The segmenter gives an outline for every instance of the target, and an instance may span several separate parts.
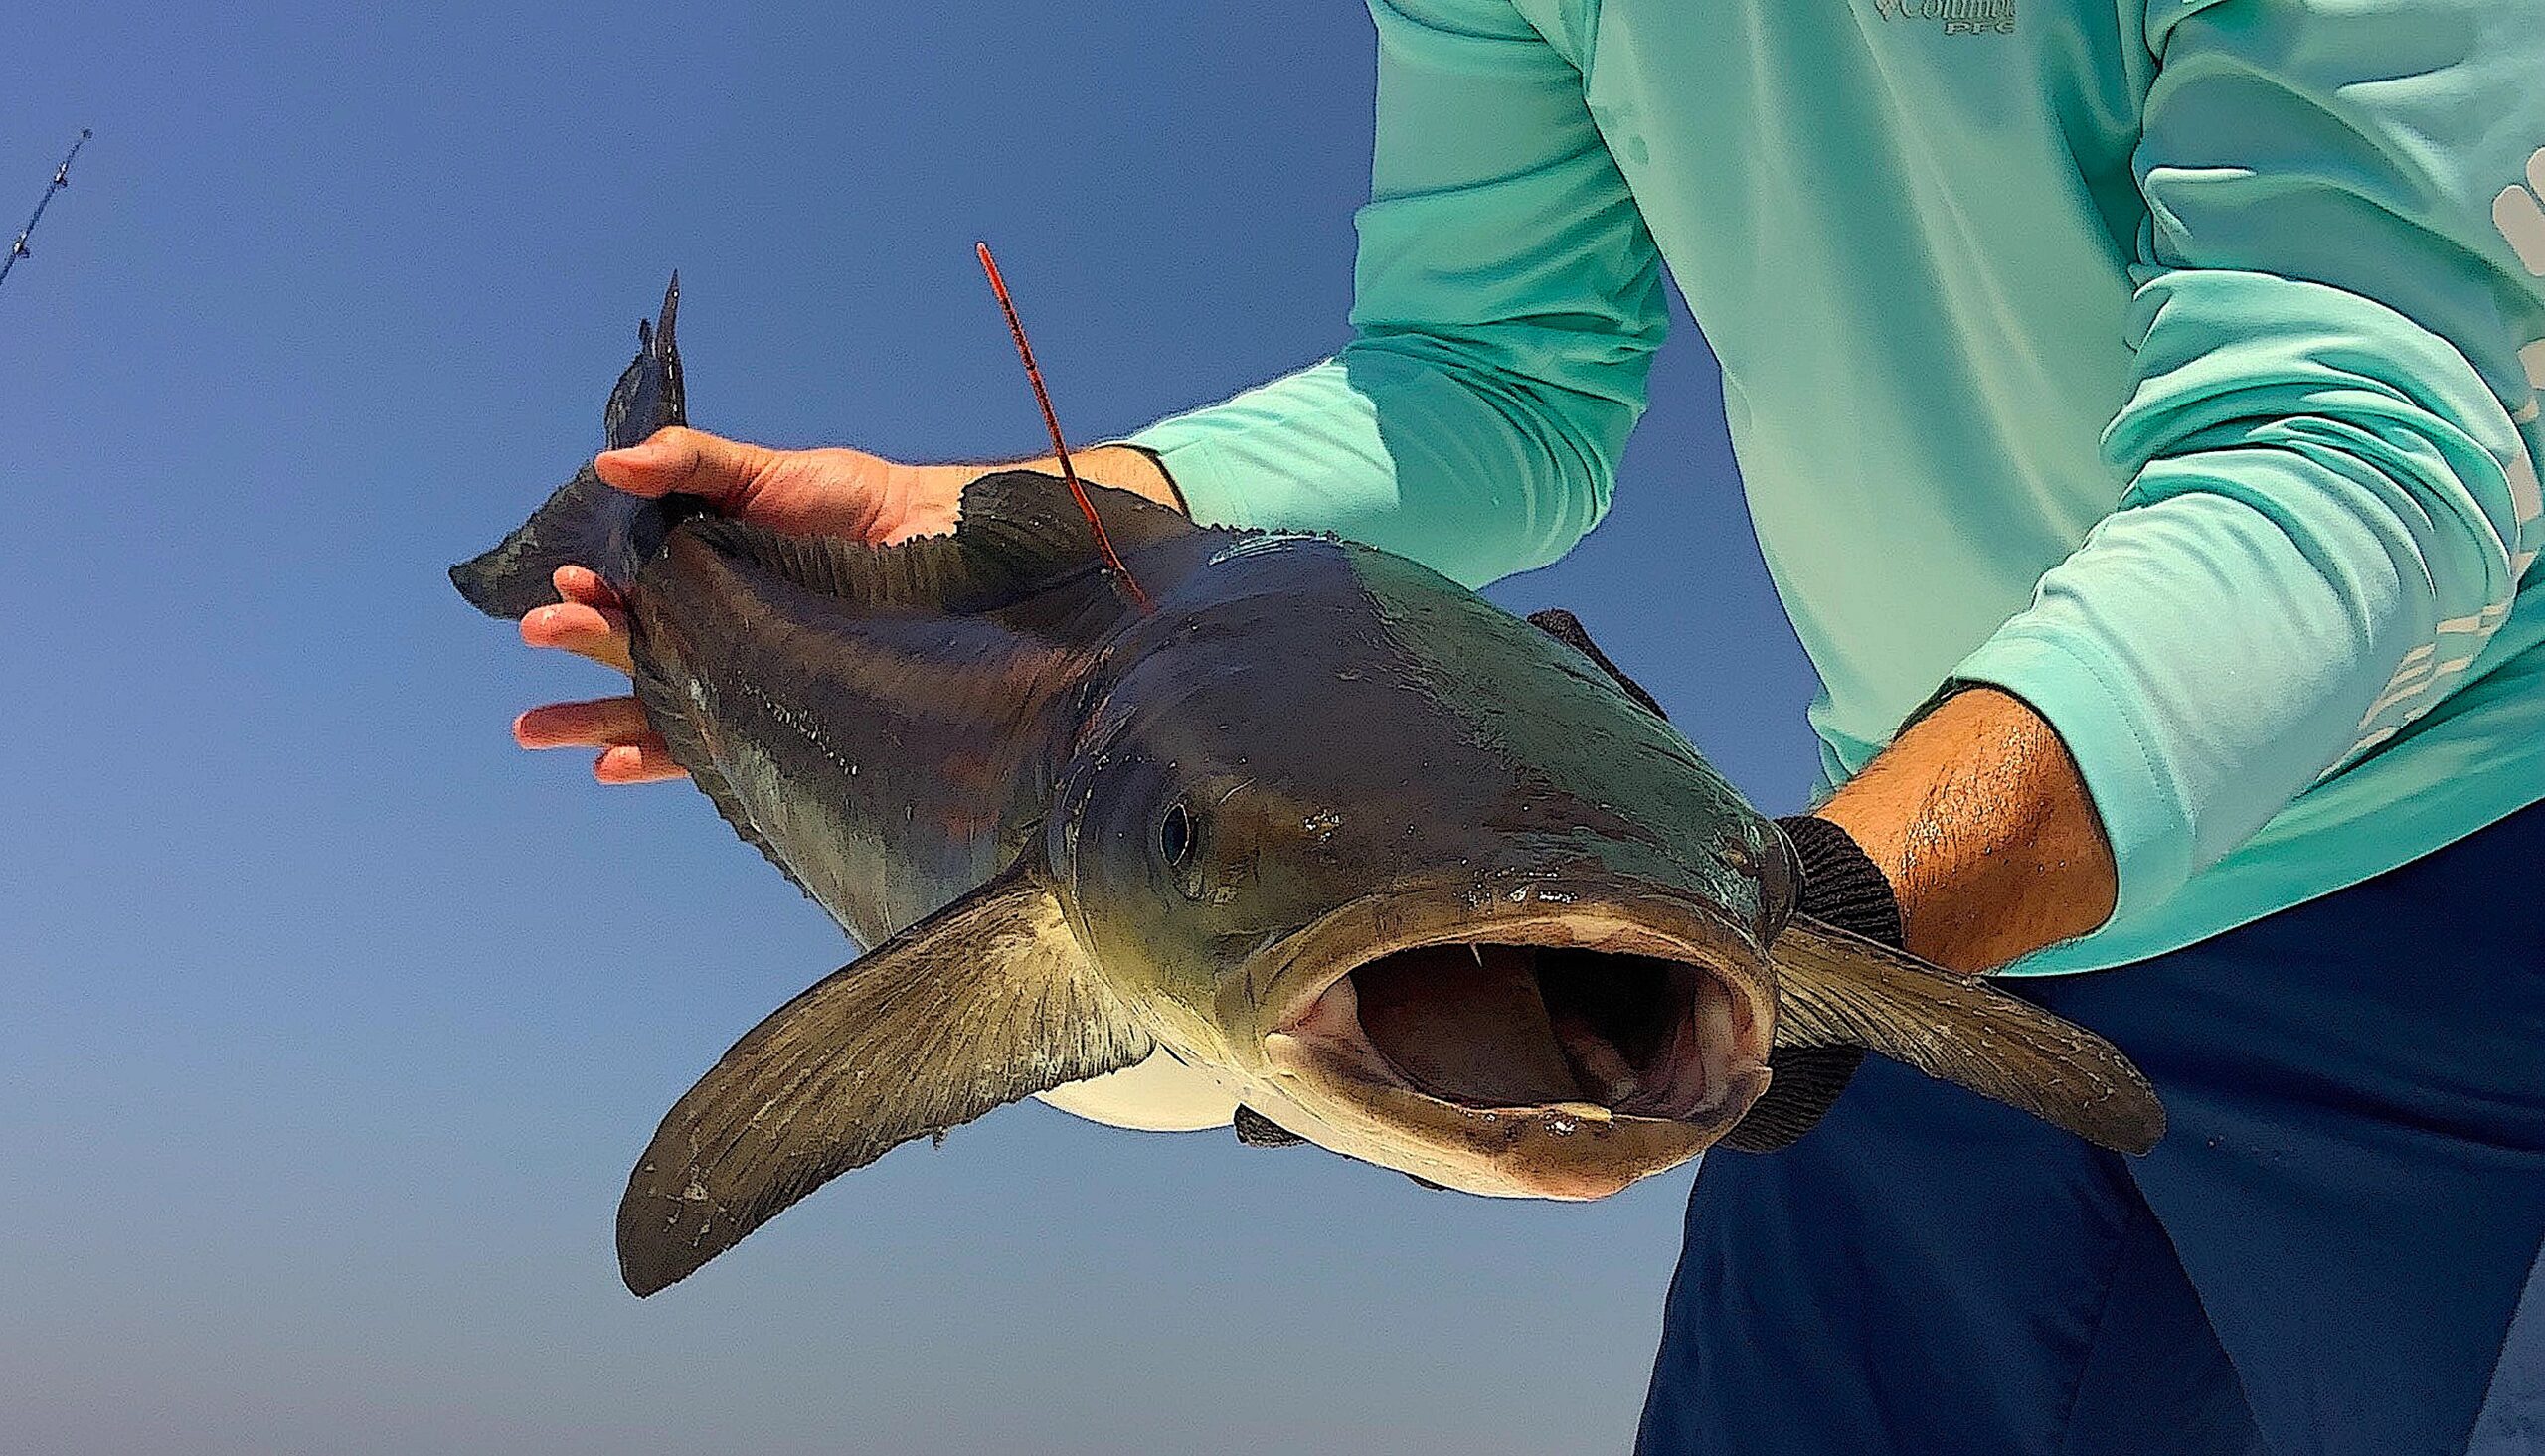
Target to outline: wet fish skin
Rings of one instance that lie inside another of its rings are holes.
[[[1210,529],[1120,492],[1095,492],[1115,544],[1155,609],[1135,611],[1099,567],[1087,528],[1057,480],[1007,471],[968,488],[957,532],[887,548],[795,537],[572,482],[493,552],[452,570],[464,595],[497,616],[536,604],[556,564],[595,565],[629,602],[637,689],[650,721],[722,815],[871,952],[763,1022],[676,1105],[631,1176],[618,1226],[623,1274],[640,1295],[684,1276],[826,1179],[1026,1094],[1126,1126],[1251,1121],[1442,1185],[1487,1194],[1596,1198],[1690,1157],[1771,1107],[1769,1046],[1866,1045],[2121,1148],[2153,1142],[2162,1111],[2119,1052],[2019,1001],[1796,917],[1793,852],[1615,670],[1405,559],[1322,536]],[[610,402],[611,442],[684,420],[671,296]]]

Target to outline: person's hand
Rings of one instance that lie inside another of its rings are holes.
[[[977,467],[957,465],[909,466],[851,448],[778,450],[677,426],[663,429],[636,446],[597,455],[594,468],[607,485],[648,498],[678,492],[702,497],[720,513],[788,533],[833,536],[881,544],[953,529],[962,486],[981,472]]]
[[[887,544],[954,529],[963,486],[993,466],[908,465],[849,448],[779,450],[673,426],[632,447],[599,454],[594,467],[605,484],[648,498],[676,492],[702,497],[719,513],[782,531]],[[633,697],[617,697],[535,707],[514,720],[513,735],[526,748],[597,748],[594,774],[603,783],[640,783],[685,777]],[[630,669],[627,616],[617,595],[594,571],[568,566],[553,576],[563,602],[533,610],[520,621],[521,638],[532,646],[567,650],[623,672]],[[1173,487],[1151,456],[1125,446],[1072,453],[1084,477],[1179,506]],[[1022,468],[1052,470],[1047,460],[1026,463]]]
[[[602,783],[637,783],[684,777],[661,736],[652,731],[635,697],[623,695],[599,700],[546,704],[518,715],[511,728],[516,742],[526,748],[588,747],[600,749],[593,770]],[[622,671],[629,671],[627,619],[617,595],[592,570],[572,566],[558,568],[553,579],[564,603],[535,609],[521,620],[521,636],[530,645],[565,649]]]
[[[960,467],[908,467],[853,449],[778,450],[673,426],[630,448],[603,452],[594,461],[596,473],[613,488],[648,498],[678,492],[702,497],[720,513],[793,533],[826,535],[882,543],[952,529],[963,483],[972,473]],[[685,776],[631,696],[548,705],[527,710],[513,724],[514,738],[526,748],[597,747],[594,776],[604,783],[648,782]],[[521,636],[529,645],[566,650],[622,671],[629,670],[627,618],[616,593],[590,569],[568,566],[553,577],[563,602],[531,611],[521,620]]]

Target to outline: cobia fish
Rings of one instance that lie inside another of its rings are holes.
[[[780,534],[710,513],[697,499],[640,500],[606,488],[587,466],[500,545],[451,572],[470,602],[505,619],[552,600],[551,571],[569,562],[597,569],[627,601],[636,689],[650,722],[726,821],[870,950],[749,1031],[670,1112],[632,1173],[616,1225],[624,1280],[640,1296],[679,1280],[829,1179],[1029,1094],[1114,1125],[1181,1129],[1235,1122],[1249,1142],[1304,1140],[1449,1188],[1486,1195],[1592,1199],[1683,1162],[1714,1143],[1768,1150],[1800,1135],[1836,1092],[1829,1079],[1776,1071],[1812,1048],[1867,1048],[2111,1147],[2142,1152],[2162,1131],[2160,1106],[2113,1046],[2026,1003],[1795,914],[1795,852],[1565,619],[1525,622],[1410,560],[1322,535],[1210,528],[1121,491],[1089,492],[1135,594],[1121,589],[1062,480],[1009,470],[969,485],[954,532],[887,547]],[[613,448],[685,420],[675,281],[604,411]]]

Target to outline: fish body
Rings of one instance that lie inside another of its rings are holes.
[[[726,819],[870,951],[755,1028],[672,1110],[632,1175],[618,1223],[622,1272],[640,1295],[684,1276],[826,1179],[1027,1094],[1122,1126],[1195,1127],[1236,1120],[1250,1141],[1299,1138],[1449,1188],[1488,1195],[1594,1199],[1723,1142],[1772,1148],[1818,1114],[1778,1085],[1771,1058],[1794,1048],[1864,1046],[2008,1101],[2107,1145],[2143,1150],[2161,1130],[2161,1109],[2118,1051],[2024,1003],[1796,915],[1794,851],[1607,661],[1400,557],[1320,535],[1212,528],[1118,491],[1092,492],[1137,594],[1102,566],[1088,525],[1059,479],[1004,471],[967,487],[954,533],[886,547],[775,534],[681,501],[639,502],[578,475],[498,548],[452,571],[470,601],[505,617],[542,602],[555,565],[594,565],[627,599],[638,697],[675,756]],[[684,419],[673,319],[677,283],[606,411],[614,446]]]

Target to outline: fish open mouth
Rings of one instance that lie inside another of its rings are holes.
[[[1568,1104],[1608,1110],[1612,1115],[1685,1121],[1715,1110],[1729,1091],[1747,1007],[1720,978],[1701,966],[1654,956],[1523,943],[1463,942],[1420,946],[1380,955],[1335,980],[1292,1026],[1293,1033],[1429,1097],[1467,1109],[1517,1109]]]
[[[1601,880],[1580,883],[1534,878],[1517,885],[1397,885],[1346,903],[1268,951],[1222,991],[1232,1025],[1252,1006],[1265,1058],[1254,1111],[1333,1149],[1448,1187],[1495,1196],[1597,1199],[1695,1156],[1738,1122],[1769,1083],[1766,1057],[1775,1018],[1774,982],[1755,939],[1698,897]]]

